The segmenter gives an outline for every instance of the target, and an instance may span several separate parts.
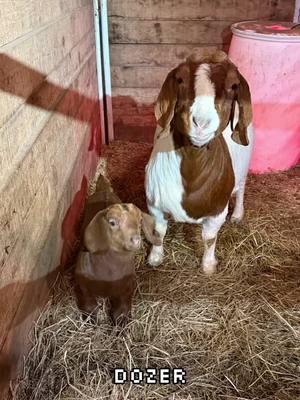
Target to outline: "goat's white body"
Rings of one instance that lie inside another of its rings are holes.
[[[171,137],[166,136],[156,140],[152,154],[146,168],[146,192],[148,207],[156,222],[156,229],[163,239],[167,229],[167,221],[164,214],[170,214],[175,221],[189,223],[203,223],[202,236],[205,245],[205,249],[202,261],[203,269],[205,273],[210,274],[215,272],[217,261],[215,257],[215,253],[216,237],[219,230],[225,221],[228,210],[228,204],[219,215],[201,218],[197,220],[189,217],[182,206],[182,202],[184,190],[182,182],[182,177],[180,172],[181,156],[179,150],[161,151],[162,141],[166,142],[171,141]],[[254,140],[254,134],[252,124],[247,127],[249,146],[243,146],[236,143],[231,139],[232,130],[228,125],[223,134],[229,150],[234,174],[235,182],[232,194],[236,194],[236,204],[231,219],[233,221],[238,221],[242,219],[244,212],[243,202],[245,183],[248,171]],[[151,265],[156,266],[162,262],[163,258],[163,246],[153,246],[148,260]],[[215,239],[212,244],[208,241]]]
[[[224,130],[223,135],[227,144],[228,149],[230,154],[235,178],[235,184],[233,192],[234,193],[244,184],[248,173],[249,165],[254,143],[254,133],[252,124],[250,124],[247,129],[247,133],[249,141],[249,144],[246,146],[240,145],[233,141],[231,138],[232,131],[229,126]]]
[[[195,223],[201,223],[203,218],[197,220],[188,216],[182,205],[182,201],[184,190],[182,182],[182,177],[180,172],[181,156],[179,150],[171,150],[167,152],[160,152],[161,140],[167,140],[167,138],[157,139],[154,145],[153,152],[147,165],[146,170],[146,193],[148,204],[151,208],[155,208],[160,210],[164,213],[170,214],[174,220],[178,222]],[[244,186],[249,166],[250,159],[252,151],[254,138],[252,124],[247,128],[249,142],[249,146],[243,146],[236,143],[231,139],[232,132],[229,125],[224,131],[223,134],[228,147],[231,158],[235,180],[233,194],[237,192],[240,188]]]
[[[176,222],[187,222],[192,223],[197,222],[201,222],[201,220],[197,221],[189,217],[181,205],[184,191],[180,170],[181,160],[181,156],[179,152],[175,150],[173,150],[166,152],[157,152],[153,157],[151,157],[146,168],[146,194],[149,207],[155,208],[160,210],[164,213],[170,214]],[[156,142],[156,146],[159,146],[160,139]]]

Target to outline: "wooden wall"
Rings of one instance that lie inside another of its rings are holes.
[[[137,140],[155,124],[154,120],[152,103],[156,99],[160,87],[168,71],[186,58],[191,52],[219,48],[227,50],[229,45],[231,36],[230,29],[231,24],[242,20],[259,19],[292,20],[294,9],[294,0],[125,0],[109,0],[110,49],[112,69],[113,103],[115,134],[124,138],[135,135]]]
[[[96,69],[93,9],[93,2],[89,0],[19,0],[15,2],[2,0],[0,14],[0,131],[0,225],[1,229],[0,290],[0,386],[4,387],[26,345],[27,332],[32,325],[33,317],[44,302],[59,265],[66,263],[72,252],[81,209],[85,198],[88,180],[95,166],[100,147],[99,116]]]

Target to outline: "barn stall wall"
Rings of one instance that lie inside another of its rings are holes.
[[[65,265],[70,257],[76,236],[80,212],[83,206],[89,178],[94,170],[99,155],[101,138],[96,64],[93,2],[89,0],[50,0],[42,2],[38,0],[19,0],[15,2],[7,0],[1,3],[0,48],[0,130],[0,199],[1,252],[0,285],[0,392],[6,392],[8,378],[14,374],[14,370],[24,352],[27,334],[40,307],[44,303],[59,266]]]
[[[218,48],[227,51],[231,38],[230,27],[233,22],[255,19],[280,20],[293,20],[295,0],[156,0],[109,0],[110,49],[112,78],[112,95],[115,137],[119,138],[146,141],[152,141],[155,123],[153,111],[153,104],[165,77],[169,71],[195,50],[199,53],[205,49],[214,49]]]

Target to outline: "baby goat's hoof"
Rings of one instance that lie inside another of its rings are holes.
[[[161,246],[153,246],[149,256],[148,258],[148,262],[151,266],[155,267],[160,265],[162,263],[163,259],[163,247]]]
[[[210,275],[214,274],[217,270],[216,266],[217,267],[218,262],[215,258],[215,260],[206,261],[202,261],[202,265],[203,271],[206,275]]]

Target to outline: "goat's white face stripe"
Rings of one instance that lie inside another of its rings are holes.
[[[210,69],[210,65],[208,64],[200,64],[195,73],[195,97],[202,96],[214,97],[215,95],[215,89],[213,84],[210,78],[209,77]]]
[[[218,114],[215,108],[215,90],[214,85],[209,76],[210,68],[210,64],[201,64],[195,73],[195,99],[191,108],[190,119],[190,125],[191,127],[189,135],[192,143],[197,146],[202,146],[209,142],[214,137],[215,133],[219,126],[220,122]]]

